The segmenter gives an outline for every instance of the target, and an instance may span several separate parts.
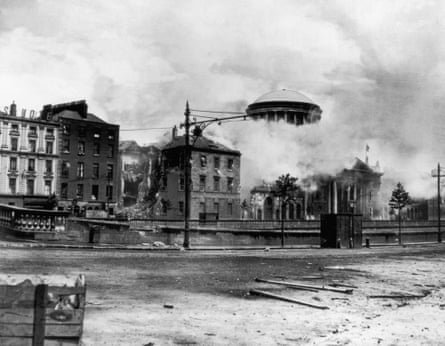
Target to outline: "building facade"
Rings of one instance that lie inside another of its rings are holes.
[[[58,182],[56,188],[56,192],[59,199],[59,209],[72,211],[76,214],[84,215],[87,210],[104,210],[109,214],[113,214],[119,198],[120,186],[119,137],[119,126],[107,123],[95,115],[88,112],[88,107],[85,100],[62,104],[44,106],[41,113],[42,118],[57,121],[60,127],[59,131],[58,152],[60,157],[57,168]]]
[[[44,208],[49,196],[55,192],[57,187],[58,139],[58,123],[54,121],[40,118],[34,118],[34,113],[29,117],[17,116],[17,107],[14,103],[4,112],[0,112],[0,199],[1,203],[23,207]]]
[[[240,152],[228,148],[205,137],[193,138],[191,152],[191,194],[190,219],[240,219]],[[184,197],[185,182],[184,175],[184,147],[185,141],[184,136],[174,136],[171,142],[162,149],[162,171],[157,215],[169,219],[183,219],[185,210]]]
[[[321,214],[340,214],[344,213],[361,214],[364,219],[381,219],[385,201],[382,201],[379,193],[381,184],[381,178],[383,174],[378,167],[372,167],[357,157],[351,167],[343,170],[334,176],[323,175],[308,177],[301,182],[301,189],[296,191],[289,202],[284,208],[283,214],[285,219],[295,220],[302,219],[319,219]],[[265,184],[251,189],[251,216],[256,219],[263,220],[280,219],[280,208],[279,199],[274,196],[274,185]]]

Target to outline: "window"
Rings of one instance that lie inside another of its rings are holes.
[[[234,182],[233,184],[234,179],[230,177],[228,177],[227,180],[227,191],[229,192],[233,192]]]
[[[47,141],[46,144],[46,153],[49,154],[53,154],[53,142],[51,141]]]
[[[93,179],[98,179],[99,177],[99,163],[93,163]]]
[[[52,160],[46,160],[45,163],[45,169],[46,167],[45,173],[52,173],[53,169],[52,171]]]
[[[52,192],[52,181],[50,180],[45,180],[45,193],[46,195],[50,195]]]
[[[111,185],[107,185],[106,188],[106,196],[107,200],[112,200],[113,190],[113,186]]]
[[[29,140],[29,146],[30,150],[29,148],[30,152],[31,152],[35,153],[36,151],[36,141],[34,140]]]
[[[214,167],[215,169],[219,169],[220,167],[220,157],[214,157]]]
[[[77,177],[80,178],[84,178],[84,163],[82,162],[78,162],[77,167]]]
[[[206,167],[207,165],[207,157],[205,155],[201,155],[200,157],[200,161],[201,167]]]
[[[199,190],[201,191],[205,191],[206,187],[206,176],[204,175],[200,175],[199,180]]]
[[[17,151],[18,149],[18,138],[14,137],[12,137],[11,140],[11,150],[13,151]]]
[[[37,136],[37,128],[33,126],[29,128],[29,135],[32,136]]]
[[[107,136],[108,140],[114,140],[114,131],[110,130],[108,130],[108,132]]]
[[[227,162],[227,168],[228,170],[232,170],[234,165],[234,160],[229,158]]]
[[[46,132],[47,134],[47,136],[54,136],[54,129],[52,128],[47,128]]]
[[[78,144],[78,155],[85,155],[85,142],[83,141],[79,141]]]
[[[34,180],[32,179],[28,179],[27,182],[26,187],[27,195],[33,195],[34,193]]]
[[[218,214],[219,214],[219,204],[218,202],[214,202],[214,212]]]
[[[16,178],[9,178],[9,190],[11,194],[16,194]]]
[[[168,202],[164,200],[161,200],[161,213],[164,215],[166,215],[168,210]]]
[[[65,124],[63,125],[62,126],[62,133],[65,135],[69,136],[71,132],[71,128],[70,125],[66,124]]]
[[[28,171],[30,172],[34,172],[35,170],[35,159],[28,159]]]
[[[78,131],[79,137],[85,137],[86,135],[86,127],[84,126],[80,126]]]
[[[214,176],[213,179],[213,183],[214,191],[219,191],[220,189],[220,177],[218,176]]]
[[[228,215],[232,215],[233,213],[233,206],[232,202],[228,202],[227,207],[227,211]]]
[[[107,177],[109,180],[113,179],[113,165],[111,164],[107,164]]]
[[[100,131],[99,129],[95,129],[93,133],[93,137],[97,139],[100,138]]]
[[[114,146],[112,145],[108,145],[107,157],[109,158],[113,158],[114,150]]]
[[[100,155],[100,143],[96,142],[94,142],[93,145],[93,154],[96,155]]]
[[[70,151],[70,140],[68,139],[63,139],[62,146],[62,152],[65,153],[69,153]]]
[[[83,184],[77,184],[77,189],[76,193],[77,199],[82,200],[83,200]]]
[[[17,158],[15,157],[10,157],[10,161],[9,170],[12,171],[17,171]]]
[[[184,215],[184,203],[183,201],[179,201],[178,203],[178,207],[179,215]]]
[[[179,189],[180,191],[184,191],[185,187],[185,178],[183,174],[180,174],[179,179]]]
[[[11,124],[11,132],[14,132],[14,134],[18,134],[19,132],[19,128],[18,124]]]
[[[70,165],[68,161],[63,161],[62,163],[61,174],[63,178],[68,178],[69,176],[69,169]]]
[[[98,200],[99,194],[99,185],[92,185],[91,199],[94,200]]]
[[[68,184],[66,183],[62,183],[61,186],[61,198],[66,199],[68,198]]]

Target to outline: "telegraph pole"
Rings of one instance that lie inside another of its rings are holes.
[[[441,175],[441,172],[440,161],[437,166],[437,171],[436,173],[433,169],[432,174],[433,177],[437,177],[437,204],[438,224],[438,242],[440,243],[442,242],[441,231],[441,204],[440,185],[440,177],[445,175]]]
[[[185,121],[184,125],[185,129],[184,165],[184,228],[184,238],[183,247],[187,249],[190,247],[189,241],[189,236],[190,202],[190,181],[191,175],[190,168],[191,164],[190,159],[190,110],[188,101],[186,102],[185,117]]]
[[[437,240],[440,244],[442,241],[442,236],[440,226],[440,206],[441,202],[440,197],[440,162],[438,162],[437,165],[437,221]]]

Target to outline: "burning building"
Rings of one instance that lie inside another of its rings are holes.
[[[284,206],[283,214],[285,219],[293,220],[304,219],[319,219],[321,214],[332,213],[353,213],[363,215],[363,219],[373,219],[381,217],[381,202],[379,193],[382,173],[377,164],[374,168],[356,157],[352,167],[344,169],[335,176],[321,175],[305,178],[301,183],[302,187],[294,193],[289,202]],[[253,218],[263,220],[280,219],[280,206],[279,199],[275,195],[275,186],[264,184],[251,189],[251,212]]]

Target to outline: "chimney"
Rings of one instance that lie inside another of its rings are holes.
[[[172,140],[175,140],[177,137],[177,129],[176,124],[172,129]]]
[[[17,107],[15,103],[15,101],[13,101],[10,107],[10,116],[12,116],[16,117],[17,115]]]

